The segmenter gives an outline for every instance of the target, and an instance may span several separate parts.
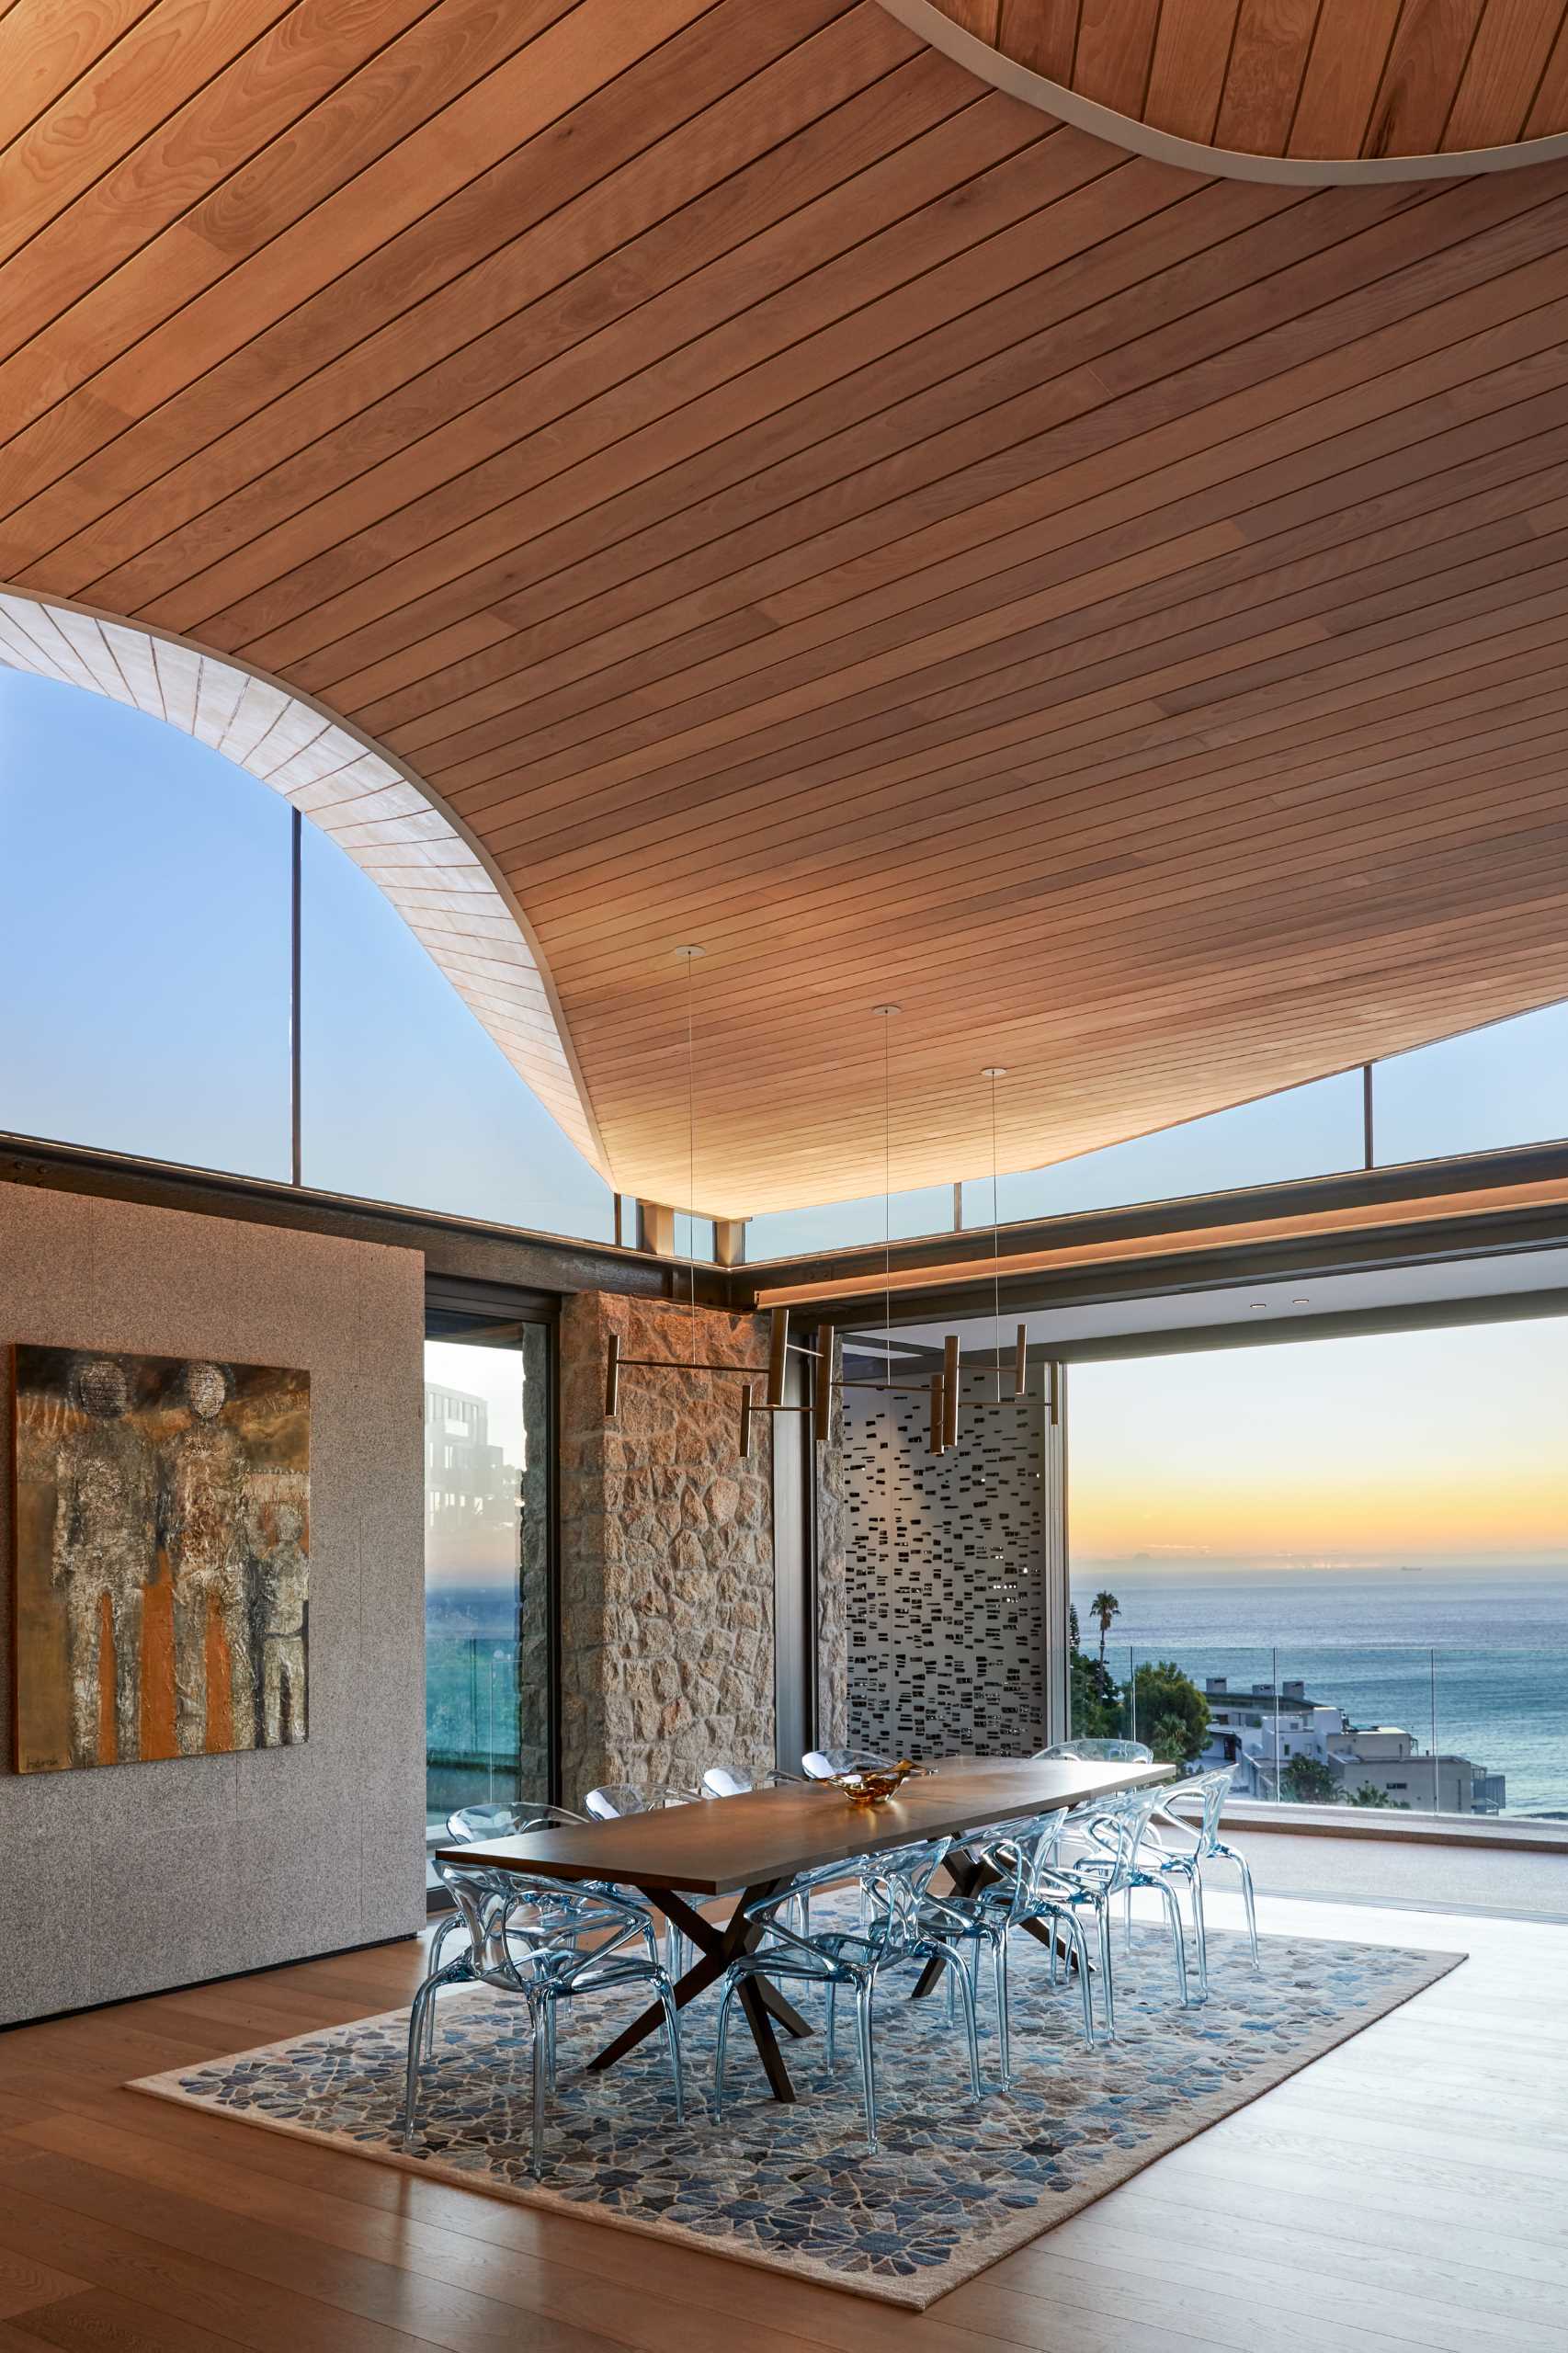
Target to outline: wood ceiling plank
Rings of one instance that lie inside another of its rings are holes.
[[[1359,392],[1358,408],[1377,398],[1397,407],[1400,394],[1409,391],[1416,369],[1421,390],[1428,392],[1450,370],[1460,376],[1485,358],[1501,362],[1551,349],[1558,324],[1556,310],[1532,312],[1461,341],[1419,362],[1403,361]],[[1238,430],[1249,423],[1247,409],[1279,405],[1282,379],[1215,404],[1202,413],[1207,438],[1233,460]],[[760,785],[785,769],[800,770],[800,749],[812,727],[809,721],[784,723],[779,751],[763,761],[755,756],[742,764],[726,752],[723,764],[733,782],[750,776]],[[636,797],[644,818],[662,813],[673,793],[700,791],[718,755],[700,755],[687,764],[688,774],[666,776],[663,799],[652,801],[644,775]],[[1343,348],[1325,362],[1314,362],[1294,371],[1300,391],[1324,392],[1339,377],[1356,374]],[[1378,347],[1378,357],[1402,358],[1401,342],[1412,334],[1421,341],[1426,322],[1416,322],[1366,337],[1361,355]],[[511,823],[492,795],[484,818],[500,847],[509,847],[504,827]],[[1148,460],[1156,449],[1165,456],[1158,429],[1142,436],[1136,445]],[[1494,305],[1496,288],[1474,290],[1465,301]],[[813,745],[808,765],[816,765],[827,746]],[[476,796],[454,795],[467,807]],[[528,813],[519,806],[519,821]]]
[[[1139,420],[1137,408],[1113,408],[1103,402],[1104,378],[1096,373],[1065,388],[1050,381],[1040,392],[1024,396],[1009,409],[992,409],[978,426],[950,428],[948,442],[928,441],[906,460],[888,460],[822,499],[798,521],[770,526],[776,540],[787,530],[796,541],[812,523],[839,520],[849,500],[878,517],[866,538],[872,546],[881,539],[901,539],[928,515],[960,510],[973,499],[971,480],[954,461],[965,456],[964,439],[982,452],[976,470],[994,497],[998,470],[1006,467],[1026,481],[1036,472],[1051,473],[1059,484],[1074,482],[1073,462],[1085,448],[1102,463],[1096,443],[1110,448],[1124,416]],[[1081,418],[1071,434],[1062,430],[1031,443],[1015,438],[1044,404],[1074,399]],[[899,487],[899,470],[914,486],[908,506],[891,506],[889,494]],[[509,619],[524,620],[527,609],[514,596],[504,606]],[[1149,451],[1145,462],[1159,460]],[[1128,433],[1140,427],[1130,420]]]
[[[1557,120],[1568,119],[1568,13],[1557,35],[1524,127],[1526,137],[1544,135],[1549,125]]]
[[[1147,87],[1140,118],[1174,136],[1207,144],[1213,141],[1239,10],[1239,0],[1164,0],[1159,16]]]
[[[888,819],[877,795],[812,834],[812,857],[784,856],[801,822],[791,812],[737,851],[702,936],[719,945],[752,941],[759,954],[772,937],[796,935],[802,921],[826,922],[843,904],[908,904],[915,892],[929,898],[978,865],[1027,852],[1046,835],[1066,857],[1108,848],[1118,830],[1131,842],[1172,805],[1194,813],[1252,795],[1267,814],[1345,773],[1365,776],[1367,762],[1426,740],[1435,702],[1458,740],[1522,719],[1551,691],[1551,655],[1537,653],[1456,673],[1444,685],[1498,676],[1505,682],[1441,697],[1426,687],[1416,699],[1368,692],[1346,726],[1325,730],[1323,746],[1292,747],[1298,723],[1272,725],[1275,714],[1193,741],[1172,736],[1124,752],[1114,740],[1034,768],[985,768],[904,804],[899,866],[892,875],[878,856]],[[714,898],[699,842],[663,877],[599,871],[591,892],[551,893],[540,924],[564,972],[583,951],[603,958],[606,936],[613,936],[615,956],[631,960],[664,936],[695,897]]]
[[[1407,0],[1393,37],[1366,138],[1366,149],[1370,154],[1437,153],[1487,5],[1487,0]]]
[[[88,78],[66,88],[0,153],[0,260],[16,253],[159,125],[185,97],[220,73],[267,28],[287,14],[291,0],[162,0],[134,19],[110,45]],[[40,30],[35,8],[17,27],[17,37]]]
[[[1080,0],[1074,68],[1074,86],[1093,102],[1129,115],[1141,116],[1148,85],[1162,0]]]
[[[1488,0],[1441,135],[1440,147],[1448,153],[1497,146],[1521,139],[1564,18],[1564,12],[1540,0]]]
[[[1040,75],[1062,84],[1071,85],[1080,16],[1080,0],[1002,0],[995,40],[1006,52]]]
[[[642,0],[637,12],[604,12],[580,0],[504,65],[344,186],[308,216],[234,269],[93,377],[92,397],[123,420],[145,415],[248,339],[257,319],[271,320],[310,297],[538,131],[571,110],[621,62],[629,63],[711,5],[713,0]],[[92,409],[73,401],[64,432],[17,404],[15,429],[4,445],[6,488],[18,504],[96,450],[106,438]],[[12,402],[9,366],[0,368],[0,402]]]
[[[512,736],[510,756],[531,765],[565,745],[614,745],[644,710],[674,732],[716,710],[750,709],[752,700],[805,679],[832,679],[835,700],[850,667],[895,648],[898,663],[925,669],[964,643],[982,645],[1054,617],[1068,622],[1067,638],[1091,628],[1090,613],[1109,598],[1118,619],[1167,609],[1172,597],[1253,577],[1337,542],[1369,540],[1370,521],[1357,509],[1325,511],[1321,505],[1288,532],[1266,535],[1228,521],[1127,553],[1109,566],[1061,562],[1042,582],[1039,563],[1023,563],[911,608],[896,603],[878,625],[837,609],[745,643],[735,654],[673,673],[655,691],[608,698],[565,722]],[[1442,494],[1416,485],[1384,520],[1382,554],[1400,547],[1430,547],[1475,522],[1518,512],[1544,491],[1540,474],[1520,488],[1518,478],[1530,473],[1528,456],[1513,448],[1492,463],[1468,500],[1462,485],[1446,484]],[[461,772],[452,765],[484,748],[494,728],[482,726],[417,748],[453,781]],[[1330,568],[1351,570],[1375,555],[1343,554]],[[1171,574],[1186,575],[1170,589]]]
[[[541,909],[541,923],[544,923],[544,927],[549,927],[549,905]],[[1554,605],[1561,607],[1561,590],[1554,599]],[[1050,781],[1050,772],[1045,772],[1045,776],[1038,781]],[[1450,631],[1448,631],[1448,638],[1452,638],[1452,623],[1450,623]],[[1348,761],[1344,765],[1349,765]],[[755,953],[760,953],[759,949]]]
[[[7,147],[97,63],[154,6],[154,0],[64,0],[41,22],[36,10],[22,6],[8,7],[0,18],[0,149]]]
[[[45,328],[51,366],[62,372],[74,360],[83,376],[174,310],[229,265],[318,200],[327,152],[349,150],[358,166],[371,122],[376,139],[389,146],[449,89],[486,71],[493,56],[467,26],[429,19],[429,0],[306,0],[262,36],[37,234],[0,323],[0,358],[10,357]],[[325,140],[309,117],[323,103],[345,119],[338,141]],[[290,129],[294,131],[294,169],[283,176],[267,149]],[[502,14],[492,0],[480,19]]]
[[[935,324],[877,363],[831,385],[706,456],[726,494],[719,539],[727,539],[747,513],[766,513],[786,494],[883,453],[895,433],[906,440],[985,404],[985,392],[955,382],[968,369],[988,366],[987,386],[1029,361],[1017,346],[1129,285],[1155,290],[1194,255],[1222,243],[1244,224],[1282,210],[1277,193],[1221,206],[1232,189],[1206,188],[1171,203],[1169,189],[1130,166],[1096,176],[955,265],[946,275],[978,297]],[[575,647],[600,644],[619,618],[603,597],[581,597],[563,586],[567,603],[494,657],[429,676],[377,708],[379,725],[393,726],[460,699],[477,715],[483,689],[511,676],[510,654],[545,686],[580,675]],[[668,613],[670,631],[713,617],[723,627],[733,604],[746,604],[769,580],[695,589],[676,606],[659,581],[642,588],[633,571],[624,632],[599,659],[618,663],[657,635]],[[663,506],[687,494],[678,480],[663,495]],[[685,471],[693,490],[702,480],[695,461]],[[548,673],[542,658],[559,649],[560,663]],[[1135,240],[1117,233],[1137,222],[1143,233]],[[923,399],[918,414],[903,409],[917,395]],[[511,697],[503,691],[494,708],[508,708]],[[663,532],[650,552],[667,544]]]
[[[284,433],[296,408],[273,414],[297,386],[302,438],[333,417],[334,364],[380,335],[386,375],[371,380],[383,392],[508,311],[510,288],[496,283],[541,222],[575,205],[585,253],[604,250],[648,224],[631,195],[631,177],[615,178],[651,148],[665,152],[666,203],[678,205],[686,181],[680,132],[689,119],[842,9],[838,0],[787,0],[787,6],[748,17],[741,41],[716,44],[700,17],[428,210],[305,302],[264,326],[185,392],[176,394],[11,515],[11,531],[31,541],[31,557],[59,551],[66,577],[85,585],[158,541],[164,529],[247,479],[245,426],[261,415],[260,434]],[[579,199],[604,180],[602,220],[585,222]]]
[[[781,287],[776,301],[732,317],[574,414],[565,436],[567,458],[581,453],[582,467],[553,468],[553,445],[493,460],[478,472],[478,494],[499,500],[463,529],[440,531],[440,502],[403,529],[426,534],[404,553],[391,528],[359,537],[370,542],[355,563],[356,586],[330,594],[344,564],[328,553],[304,579],[302,618],[278,624],[275,614],[297,594],[287,582],[211,620],[226,635],[242,633],[251,659],[314,670],[322,645],[382,648],[421,632],[411,608],[450,601],[450,618],[488,598],[493,566],[512,564],[519,527],[540,533],[784,401],[807,362],[794,334],[811,337],[839,324],[818,363],[830,373],[849,365],[864,306],[920,276],[922,263],[960,251],[987,223],[998,227],[1029,210],[1028,177],[994,166],[1038,138],[1037,125],[1008,101],[982,99],[915,138],[865,174],[852,190],[819,199],[717,267],[726,299],[744,304],[750,273],[806,271]]]
[[[813,164],[824,187],[850,169],[854,112],[846,108],[884,79],[886,45],[861,10],[850,21],[801,45],[572,202],[557,201],[529,233],[358,343],[353,350],[67,543],[51,550],[51,562],[100,599],[139,610],[257,542],[283,519],[313,511],[295,530],[312,546],[347,526],[337,517],[350,483],[364,511],[378,514],[438,480],[445,444],[476,451],[489,447],[483,403],[504,415],[553,415],[540,354],[562,355],[792,208]],[[785,175],[768,151],[810,125],[814,136],[795,139],[793,173]],[[165,529],[148,533],[155,500]],[[402,472],[391,461],[418,444]]]
[[[1404,0],[1323,0],[1284,153],[1300,157],[1349,156],[1362,153]]]
[[[1228,150],[1256,153],[1286,153],[1318,17],[1319,0],[1242,0],[1224,70],[1214,134],[1215,143]]]
[[[885,188],[861,186],[851,170],[856,137],[867,119],[893,119],[909,133],[911,181],[950,142],[958,169],[969,128],[956,119],[951,76],[917,59],[811,123],[823,85],[801,66],[793,76],[792,172],[765,153],[728,175],[718,162],[707,203],[684,211],[570,279],[551,301],[521,309],[491,335],[309,446],[281,477],[264,476],[233,502],[235,551],[212,563],[201,525],[171,552],[168,587],[153,576],[144,609],[178,627],[213,614],[226,635],[262,636],[283,610],[311,611],[327,581],[343,589],[446,539],[454,495],[479,515],[630,431],[642,387],[647,417],[702,391],[704,365],[720,382],[727,373],[722,331],[741,312],[811,267],[813,285],[857,242],[855,212],[897,207],[900,174],[889,171]],[[767,306],[780,335],[790,335],[788,301]],[[973,150],[992,161],[995,142],[980,136]]]
[[[994,568],[1065,551],[1062,563],[1072,562],[1074,546],[1091,546],[1097,533],[1108,552],[1118,553],[1245,508],[1263,493],[1247,476],[1227,478],[1196,492],[1170,496],[1158,471],[1108,498],[1031,525],[1019,521],[1019,500],[983,510],[980,547],[966,546],[967,517],[961,517],[894,542],[874,565],[862,556],[807,576],[784,593],[769,593],[767,574],[741,577],[736,594],[763,592],[761,613],[778,620],[814,614],[845,601],[866,612],[884,594],[896,610],[926,577],[936,592]],[[1332,482],[1343,471],[1354,485],[1350,494],[1375,495],[1391,480],[1422,469],[1430,445],[1432,464],[1463,462],[1472,449],[1493,449],[1516,429],[1522,438],[1559,419],[1550,391],[1518,410],[1517,426],[1506,408],[1475,409],[1465,422],[1447,426],[1444,394],[1406,410],[1403,430],[1380,420],[1311,446],[1290,460],[1274,452],[1268,477],[1283,495]],[[619,663],[633,646],[630,624],[601,643],[606,662]],[[472,671],[458,681],[454,699],[472,710]],[[699,593],[676,618],[699,617],[707,603]],[[393,714],[382,708],[375,723],[385,726]],[[518,642],[537,650],[538,638],[530,634]],[[1362,462],[1369,446],[1378,454]]]

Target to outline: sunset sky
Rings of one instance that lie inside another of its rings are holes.
[[[1568,1318],[1433,1332],[1320,1341],[1073,1367],[1070,1376],[1069,1500],[1074,1564],[1146,1558],[1144,1566],[1293,1570],[1314,1564],[1466,1563],[1508,1570],[1524,1563],[1568,1561],[1568,1447],[1563,1437],[1568,1391]]]

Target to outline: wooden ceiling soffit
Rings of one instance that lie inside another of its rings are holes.
[[[89,668],[59,608],[126,631],[124,663],[156,680],[171,644],[292,702],[302,738],[292,779],[316,821],[365,760],[392,800],[340,820],[543,1101],[615,1183],[659,1203],[689,1198],[682,941],[706,948],[696,972],[696,1202],[726,1218],[987,1174],[992,1161],[986,1063],[1008,1067],[996,1111],[1005,1169],[1051,1163],[1568,995],[1568,164],[1350,186],[1279,185],[1129,153],[960,63],[872,0],[156,0],[79,9],[14,0],[0,23],[0,564],[14,591],[6,640],[27,665]],[[1373,144],[1391,155],[1439,109],[1385,0],[1239,1],[1213,124],[1189,105],[1187,136],[1232,138],[1297,19],[1315,25],[1283,160],[1316,175],[1335,91],[1393,92]],[[1146,112],[1178,97],[1211,8],[1065,0],[1031,21],[1066,24],[1097,105],[1145,52]],[[1542,51],[1531,10],[1408,0],[1397,24],[1472,37],[1432,152]],[[872,1006],[897,1001],[889,1138]],[[1557,135],[1555,30],[1526,128]]]

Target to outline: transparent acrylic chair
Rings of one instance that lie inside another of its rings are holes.
[[[526,2000],[531,2029],[532,2109],[530,2173],[539,2177],[547,2093],[555,2081],[555,2019],[559,2002],[639,1983],[650,1985],[663,2011],[665,2042],[674,2083],[676,2123],[684,2122],[684,2097],[677,2016],[669,1975],[658,1961],[647,1917],[638,1907],[601,1890],[562,1911],[559,1883],[492,1868],[437,1861],[435,1868],[454,1897],[469,1936],[468,1949],[443,1971],[427,1975],[415,1996],[409,2029],[403,2120],[404,2149],[415,2146],[422,2061],[428,2066],[426,2020],[441,1983],[479,1981]],[[648,1944],[647,1958],[627,1949],[642,1940]]]
[[[1157,1866],[1146,1867],[1139,1856],[1150,1821],[1166,1801],[1167,1790],[1159,1785],[1125,1793],[1108,1802],[1099,1802],[1098,1811],[1083,1810],[1082,1830],[1087,1834],[1085,1849],[1070,1859],[1055,1853],[1041,1874],[1055,1909],[1093,1915],[1097,1935],[1106,2041],[1116,2039],[1109,1907],[1118,1895],[1127,1899],[1139,1888],[1157,1888],[1166,1913],[1180,2004],[1190,2006],[1183,1925],[1176,1888]]]
[[[840,1746],[806,1752],[801,1758],[802,1773],[808,1780],[830,1780],[841,1773],[863,1769],[891,1767],[896,1760],[882,1754],[858,1748]]]
[[[1190,1892],[1200,1998],[1208,1996],[1208,1962],[1203,1881],[1206,1867],[1215,1864],[1234,1868],[1239,1875],[1245,1910],[1253,1971],[1261,1969],[1251,1868],[1243,1855],[1219,1838],[1221,1817],[1234,1778],[1234,1768],[1222,1768],[1193,1778],[1162,1792],[1164,1803],[1145,1827],[1140,1857],[1142,1868],[1187,1883]],[[1131,1892],[1126,1900],[1131,1925]]]
[[[977,1993],[981,1949],[991,1949],[997,2013],[1000,2069],[1004,2087],[1011,2081],[1007,1949],[1009,1931],[1031,1922],[1051,1927],[1051,1981],[1057,1980],[1057,1939],[1066,1946],[1070,1966],[1076,1963],[1083,2009],[1084,2040],[1091,2047],[1096,2040],[1087,1946],[1081,1920],[1070,1902],[1062,1901],[1050,1869],[1059,1836],[1060,1816],[1053,1813],[1006,1827],[981,1841],[966,1841],[967,1851],[988,1865],[995,1877],[971,1895],[926,1893],[922,1903],[922,1921],[971,1955],[971,1980]]]
[[[1032,1761],[1153,1762],[1153,1749],[1139,1742],[1119,1738],[1084,1738],[1057,1743],[1033,1753]]]
[[[587,1817],[562,1807],[518,1802],[478,1804],[458,1810],[448,1818],[447,1832],[453,1845],[471,1844],[585,1823]],[[652,1906],[635,1891],[619,1889],[608,1882],[543,1883],[553,1887],[552,1911],[564,1922],[603,1893],[643,1915],[650,1959],[657,1960],[656,1929]],[[428,1976],[445,1984],[472,1982],[472,1972],[464,1972],[455,1965],[468,1955],[453,1955],[453,1964],[443,1965],[448,1939],[467,1934],[467,1924],[460,1906],[445,1915],[437,1927],[430,1949]],[[436,2016],[434,1999],[426,2008],[426,2056],[433,2052]]]
[[[654,1785],[645,1790],[631,1784],[604,1784],[588,1790],[584,1801],[589,1818],[608,1820],[701,1802],[699,1790],[677,1785]],[[666,1962],[671,1977],[677,1980],[690,1964],[690,1944],[671,1923],[666,1927]]]
[[[709,1767],[701,1776],[700,1790],[703,1799],[715,1800],[747,1794],[759,1785],[749,1777],[722,1764]],[[811,1886],[844,1877],[842,1866],[809,1875],[810,1885],[804,1878],[796,1883],[798,1922],[803,1933],[810,1933]],[[805,1786],[801,1777],[777,1768],[767,1771],[760,1786]]]
[[[835,2063],[835,1997],[840,1985],[852,1987],[856,1995],[858,2040],[869,2152],[879,2148],[873,2031],[874,1998],[878,1978],[884,1970],[937,1960],[957,1978],[966,2028],[971,2095],[977,2102],[983,2097],[973,1991],[961,1950],[921,1918],[931,1877],[952,1843],[947,1837],[865,1858],[864,1881],[869,1899],[869,1915],[861,1928],[800,1935],[783,1917],[799,1891],[793,1884],[747,1907],[746,1917],[767,1930],[762,1946],[731,1962],[722,1981],[717,2030],[715,2070],[715,2113],[722,2116],[729,2016],[732,2000],[756,1977],[824,1987],[827,1998],[825,2063],[830,2073]]]

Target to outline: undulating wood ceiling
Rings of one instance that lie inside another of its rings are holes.
[[[1233,153],[1325,159],[1437,156],[1506,147],[1568,130],[1568,12],[1563,0],[927,0],[955,25],[1052,84],[1155,131]]]
[[[492,856],[539,942],[617,1181],[654,1199],[688,1197],[682,942],[698,941],[696,1198],[725,1215],[881,1189],[881,1029],[869,1006],[894,999],[892,1184],[937,1182],[990,1166],[986,1063],[999,1063],[1002,1165],[1045,1162],[1567,994],[1568,164],[1446,183],[1311,189],[1201,179],[1097,142],[979,82],[866,0],[16,0],[0,20],[5,259],[0,313],[0,573],[20,594],[80,601],[272,673],[383,745]]]

